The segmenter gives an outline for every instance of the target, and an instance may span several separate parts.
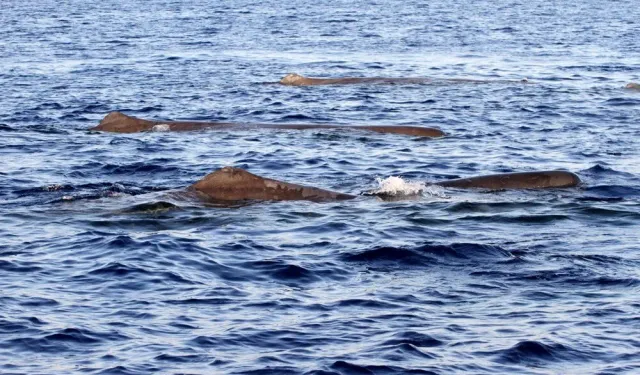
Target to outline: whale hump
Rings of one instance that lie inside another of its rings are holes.
[[[125,115],[121,112],[117,111],[114,111],[107,114],[100,123],[102,124],[102,123],[114,121],[119,121],[125,119],[130,119],[133,117]]]
[[[191,186],[192,189],[215,201],[269,200],[281,201],[292,200],[324,201],[350,199],[355,197],[350,195],[335,192],[261,177],[248,172],[242,169],[228,166],[209,174]]]
[[[280,80],[279,83],[285,85],[301,85],[305,84],[305,80],[307,80],[307,78],[303,76],[296,73],[289,73]]]
[[[238,168],[226,166],[207,175],[202,179],[192,186],[198,190],[223,189],[234,189],[243,188],[247,186],[254,186],[254,184],[262,179],[258,176],[250,173],[245,170]]]
[[[96,127],[89,129],[91,130],[124,133],[131,133],[145,131],[151,129],[154,124],[153,122],[126,115],[118,111],[114,111],[107,114]]]

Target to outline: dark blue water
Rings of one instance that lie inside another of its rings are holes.
[[[152,1],[140,2],[100,1],[4,0],[0,10],[0,374],[496,374],[640,373],[640,93],[622,89],[627,82],[640,81],[640,9],[636,1],[362,1]],[[585,183],[577,189],[502,192],[437,190],[414,200],[385,202],[369,197],[339,203],[267,202],[226,208],[176,200],[166,191],[187,186],[212,171],[228,164],[260,175],[354,194],[377,187],[376,178],[401,176],[410,183],[489,173],[563,168],[578,173]],[[86,131],[113,109],[144,118],[258,122],[438,126],[451,135],[439,140],[336,130],[113,134]],[[290,72],[323,77],[364,76],[530,80],[536,84],[371,85],[300,88],[268,85]]]

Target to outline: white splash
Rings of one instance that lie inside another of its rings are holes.
[[[370,191],[369,193],[376,195],[400,197],[407,196],[425,195],[441,197],[446,197],[442,188],[432,185],[428,185],[423,182],[415,182],[407,181],[400,177],[392,176],[385,178],[376,178],[379,187]]]
[[[166,132],[170,131],[170,125],[166,124],[160,124],[153,126],[151,130],[153,132]]]
[[[423,182],[408,182],[400,177],[392,176],[384,179],[376,178],[377,183],[379,184],[378,189],[373,190],[373,193],[381,195],[401,196],[408,195],[416,195],[421,193],[427,187]]]

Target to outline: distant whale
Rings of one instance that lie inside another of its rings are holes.
[[[239,168],[229,167],[224,167],[206,176],[199,181],[187,188],[187,191],[195,192],[205,200],[222,201],[265,200],[280,201],[303,200],[318,202],[354,199],[356,196],[323,189],[275,180],[255,175]],[[513,189],[538,189],[574,187],[580,183],[579,177],[571,172],[561,171],[544,171],[538,172],[509,173],[474,177],[437,182],[432,185],[459,188],[475,188],[496,190]],[[366,193],[363,195],[380,195]]]
[[[162,121],[141,119],[118,112],[111,112],[101,120],[99,124],[89,130],[123,133],[130,133],[150,131],[187,131],[207,129],[230,130],[244,130],[256,128],[291,130],[322,129],[342,129],[372,131],[372,132],[396,134],[424,137],[441,137],[446,134],[439,129],[426,127],[412,126],[350,126],[315,124],[250,124],[219,122]]]
[[[640,90],[640,84],[638,83],[633,83],[633,82],[628,84],[624,87],[627,89]]]
[[[493,80],[453,79],[416,78],[396,78],[368,77],[360,78],[356,77],[340,78],[310,78],[294,73],[289,73],[278,82],[283,85],[294,86],[334,85],[357,84],[363,84],[367,83],[376,84],[418,84],[442,82],[465,83],[528,83],[527,78],[519,81],[499,80]]]

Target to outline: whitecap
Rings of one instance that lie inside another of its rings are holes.
[[[442,197],[445,197],[444,190],[437,186],[429,185],[424,182],[411,181],[407,181],[400,177],[395,176],[391,176],[386,178],[376,178],[379,187],[368,192],[370,194],[379,196],[396,197],[423,195]]]
[[[151,130],[153,132],[165,132],[170,131],[170,125],[166,124],[158,124],[154,126],[153,126]]]
[[[391,176],[384,179],[380,178],[376,178],[379,187],[371,192],[377,195],[388,195],[392,196],[415,195],[420,194],[427,186],[421,182],[410,182],[406,181],[400,177]]]

